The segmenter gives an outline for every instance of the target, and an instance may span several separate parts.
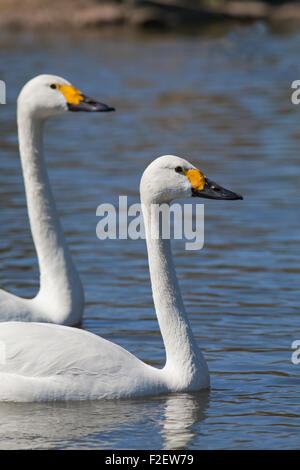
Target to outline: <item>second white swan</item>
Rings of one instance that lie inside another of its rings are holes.
[[[0,324],[0,345],[2,345],[2,360],[0,364],[0,401],[34,401],[79,400],[128,397],[178,391],[194,391],[208,388],[210,381],[207,365],[193,335],[185,310],[177,281],[171,253],[170,240],[162,238],[158,218],[153,216],[151,208],[152,204],[169,203],[174,199],[196,196],[222,200],[243,199],[239,195],[221,187],[207,178],[187,161],[176,156],[164,156],[153,161],[146,169],[141,179],[140,192],[145,225],[151,283],[156,312],[166,351],[166,365],[160,370],[143,362],[121,347],[89,332],[57,325],[34,323],[21,323],[13,322]]]
[[[47,172],[43,156],[43,129],[45,120],[51,116],[65,113],[69,111],[83,111],[94,112],[113,111],[111,107],[87,97],[63,78],[52,75],[39,75],[25,84],[18,97],[17,114],[20,154],[23,172],[28,211],[31,230],[38,258],[40,273],[40,289],[37,295],[32,299],[22,298],[0,289],[0,322],[13,320],[24,321],[50,322],[67,325],[75,325],[81,322],[84,304],[84,295],[80,279],[74,265],[60,224],[48,178]]]

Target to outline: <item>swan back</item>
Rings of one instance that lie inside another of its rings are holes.
[[[5,361],[0,366],[0,401],[32,401],[67,400],[105,398],[116,398],[142,394],[149,392],[157,393],[163,389],[163,383],[159,376],[159,371],[146,364],[118,345],[86,331],[65,326],[50,324],[10,322],[1,324],[0,335],[1,344],[5,344]]]

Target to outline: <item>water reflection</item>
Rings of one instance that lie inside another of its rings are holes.
[[[170,449],[185,449],[191,444],[196,435],[192,427],[204,419],[209,400],[208,391],[197,394],[177,394],[165,396],[124,400],[104,400],[89,402],[14,404],[0,403],[0,449],[7,449],[82,448],[88,448],[95,447],[104,449],[116,447],[116,438],[120,448],[136,449],[138,443],[144,441],[147,448],[147,434],[154,422],[157,429],[157,444],[159,448]],[[120,433],[127,428],[126,439],[120,441]]]
[[[180,449],[185,449],[190,448],[199,431],[195,432],[194,425],[199,425],[205,418],[205,411],[209,404],[209,391],[205,391],[195,394],[178,394],[170,396],[166,401],[163,418],[160,422],[162,426],[161,432],[163,439],[163,448],[171,450]]]

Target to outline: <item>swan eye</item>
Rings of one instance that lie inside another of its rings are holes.
[[[55,89],[57,88],[56,84],[52,84],[51,83],[50,88]]]
[[[176,172],[179,173],[183,173],[183,168],[181,166],[177,166],[175,169]]]

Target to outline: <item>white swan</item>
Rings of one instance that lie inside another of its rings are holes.
[[[87,331],[51,324],[10,322],[0,324],[0,344],[2,344],[2,365],[0,365],[0,401],[37,401],[70,400],[128,397],[174,391],[192,391],[209,387],[209,372],[204,358],[198,348],[185,312],[176,277],[171,254],[170,240],[166,239],[151,237],[158,227],[158,221],[151,213],[151,203],[168,203],[175,198],[197,196],[218,199],[243,199],[239,195],[220,187],[206,178],[203,174],[184,159],[173,156],[164,156],[153,161],[144,172],[141,181],[140,190],[145,224],[149,264],[153,295],[157,316],[166,351],[166,363],[163,369],[157,369],[143,362],[121,347]]]
[[[41,75],[32,79],[23,87],[18,98],[17,111],[18,130],[20,151],[31,231],[36,249],[38,258],[40,273],[40,289],[36,297],[32,299],[24,299],[0,289],[0,321],[8,321],[12,320],[25,321],[51,322],[68,325],[73,325],[80,322],[83,310],[84,297],[81,283],[67,246],[59,220],[49,182],[43,155],[43,129],[45,120],[51,116],[64,113],[68,111],[110,111],[114,109],[88,98],[64,79],[53,75]]]

